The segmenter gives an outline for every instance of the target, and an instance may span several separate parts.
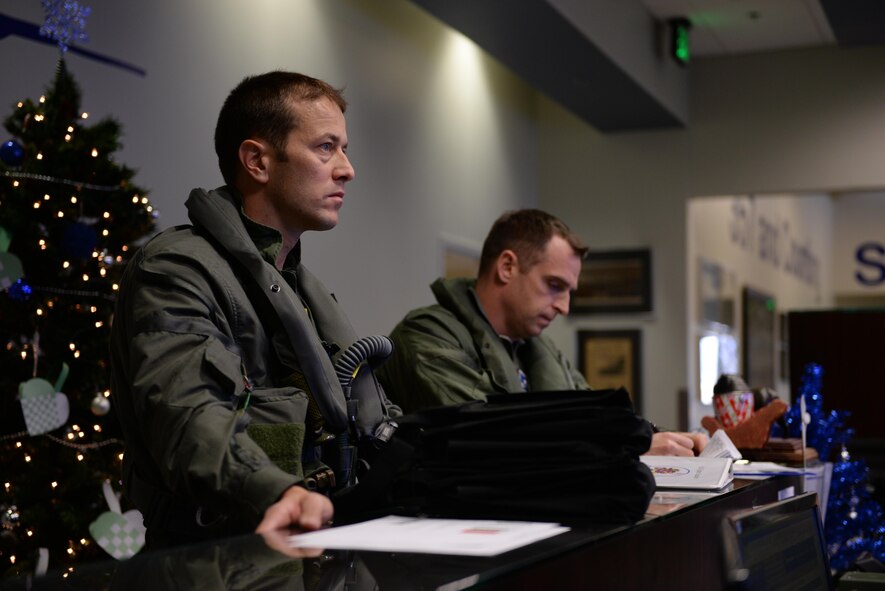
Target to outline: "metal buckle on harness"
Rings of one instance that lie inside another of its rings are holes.
[[[331,469],[327,468],[304,478],[303,485],[306,489],[319,492],[333,489],[336,484],[336,480],[334,472]]]
[[[374,435],[375,439],[384,443],[388,442],[398,428],[398,424],[394,421],[384,421],[377,426]]]

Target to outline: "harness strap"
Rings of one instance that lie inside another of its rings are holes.
[[[202,538],[214,538],[228,531],[227,517],[192,504],[153,485],[140,476],[134,466],[130,466],[124,479],[128,482],[127,493],[131,500],[141,511],[144,517],[144,525],[150,530],[161,530],[172,534]]]

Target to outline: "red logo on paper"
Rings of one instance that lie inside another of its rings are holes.
[[[667,476],[681,475],[688,474],[689,470],[686,468],[674,466],[659,466],[655,467],[651,467],[651,471],[654,475]]]

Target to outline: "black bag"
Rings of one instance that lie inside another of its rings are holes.
[[[444,517],[573,521],[578,520],[612,524],[631,523],[643,517],[655,488],[651,472],[637,457],[649,449],[652,433],[650,424],[634,413],[626,390],[539,392],[493,395],[488,400],[426,410],[397,418],[398,429],[353,490],[335,499],[337,516],[345,520],[370,511],[388,511]]]

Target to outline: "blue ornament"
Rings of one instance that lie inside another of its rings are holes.
[[[32,294],[32,289],[30,285],[26,283],[21,279],[19,279],[8,288],[8,293],[11,298],[16,301],[21,302],[27,301]]]
[[[89,40],[85,32],[86,21],[92,9],[87,6],[81,6],[78,1],[62,0],[40,0],[45,14],[45,21],[38,31],[42,35],[56,40],[62,53],[66,52],[72,42],[85,42]]]
[[[93,228],[81,222],[75,222],[65,229],[62,239],[62,246],[65,252],[69,254],[72,258],[83,260],[89,259],[92,255],[97,243],[97,234]]]
[[[816,449],[821,459],[825,461],[830,457],[831,451],[847,443],[854,436],[854,430],[846,427],[846,421],[850,415],[850,411],[834,410],[828,413],[823,410],[822,381],[823,369],[819,364],[809,363],[804,369],[801,381],[800,394],[805,396],[806,410],[812,421],[807,425],[807,445]],[[802,420],[799,400],[797,399],[785,415],[786,432],[777,424],[773,425],[771,436],[776,437],[800,437]]]
[[[9,140],[1,145],[0,146],[0,161],[11,167],[17,167],[22,164],[24,157],[24,148],[15,140]]]

